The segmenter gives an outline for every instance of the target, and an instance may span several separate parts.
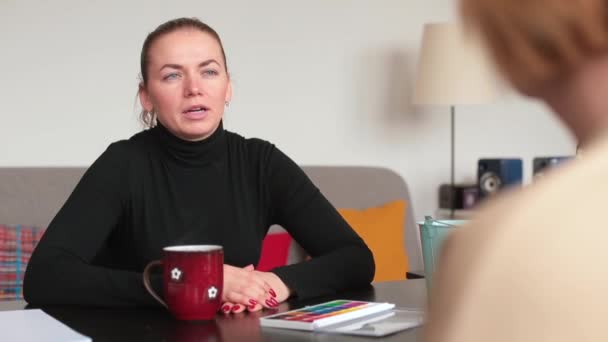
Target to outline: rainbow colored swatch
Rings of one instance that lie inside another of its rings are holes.
[[[336,300],[327,302],[265,317],[261,318],[261,325],[269,327],[288,328],[306,330],[310,330],[331,324],[339,323],[373,314],[394,308],[394,304],[346,300]]]

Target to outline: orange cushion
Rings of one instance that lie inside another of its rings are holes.
[[[405,200],[397,200],[385,204],[379,207],[373,207],[362,210],[350,209],[339,209],[338,211],[351,226],[361,237],[373,253],[376,266],[374,281],[385,281],[406,279],[406,273],[409,268],[407,255],[404,243],[405,212],[406,204]]]

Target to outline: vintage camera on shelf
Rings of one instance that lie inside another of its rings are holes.
[[[465,210],[472,209],[478,201],[478,188],[477,184],[457,184],[453,186],[449,184],[441,184],[439,190],[439,208],[442,209]]]
[[[504,188],[517,185],[521,185],[523,182],[523,163],[522,159],[480,159],[478,162],[478,178],[479,200],[489,197],[499,192]]]
[[[572,159],[572,156],[555,156],[551,157],[537,157],[533,159],[533,175],[534,179],[541,177],[548,171],[567,161]]]

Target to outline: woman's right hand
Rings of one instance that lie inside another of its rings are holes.
[[[222,295],[222,305],[220,309],[223,313],[228,313],[232,312],[236,313],[244,311],[246,309],[250,311],[256,311],[265,308],[275,308],[279,304],[273,299],[277,296],[274,291],[264,280],[264,279],[255,273],[253,265],[249,265],[243,268],[235,267],[230,265],[224,264],[223,270],[224,274],[224,283]]]

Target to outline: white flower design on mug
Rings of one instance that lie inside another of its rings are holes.
[[[171,276],[172,280],[176,281],[180,281],[182,276],[182,271],[178,268],[176,267],[171,270]]]
[[[218,291],[216,287],[213,286],[208,289],[208,297],[211,299],[215,299],[218,293]]]

